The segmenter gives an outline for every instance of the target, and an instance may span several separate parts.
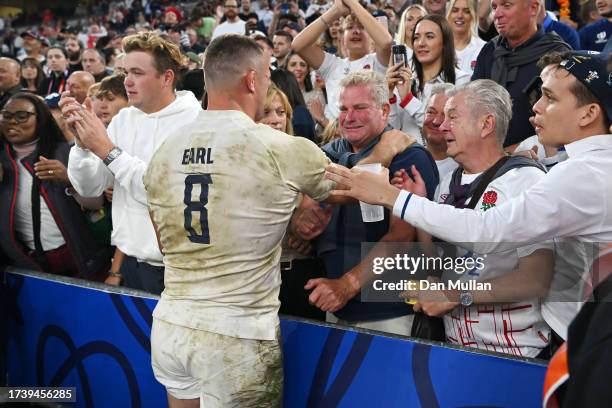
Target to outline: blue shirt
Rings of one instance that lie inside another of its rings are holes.
[[[612,22],[605,18],[604,18],[582,28],[579,32],[580,36],[580,42],[584,50],[602,51],[612,34]]]
[[[316,241],[317,250],[318,254],[325,264],[328,279],[339,278],[360,262],[362,258],[362,242],[377,242],[388,232],[391,213],[385,208],[385,218],[379,222],[364,223],[361,216],[361,212],[359,203],[348,205],[337,206],[331,220],[326,229]],[[341,309],[334,313],[338,318],[349,321],[362,321],[387,319],[413,313],[412,306],[399,302],[395,303],[373,302],[361,303],[359,294],[353,298]],[[410,167],[415,165],[426,183],[428,197],[432,199],[439,181],[439,177],[435,162],[429,153],[420,145],[413,145],[393,159],[389,167],[390,175],[403,168],[411,174]],[[331,160],[347,165],[355,164],[355,160],[340,157],[339,154],[351,147],[345,139],[340,139],[325,145],[323,149]],[[365,150],[369,152],[354,159],[360,159],[367,156],[379,138],[377,137]]]
[[[554,32],[558,34],[572,49],[576,50],[580,50],[580,39],[576,30],[564,23],[552,19],[550,15],[546,12],[546,17],[542,24],[543,28],[546,33],[550,32]]]

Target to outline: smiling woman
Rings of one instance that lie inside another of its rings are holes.
[[[453,32],[455,50],[457,55],[457,66],[462,70],[472,75],[475,66],[477,57],[485,42],[476,35],[477,18],[474,0],[451,0],[446,17]]]
[[[19,93],[11,98],[0,113],[0,129],[7,143],[0,153],[0,160],[4,174],[0,187],[0,218],[10,221],[1,223],[0,230],[0,250],[11,259],[13,266],[32,268],[62,275],[87,277],[106,270],[108,258],[105,248],[96,243],[87,227],[79,206],[74,199],[65,192],[69,184],[66,169],[70,147],[46,105],[40,97],[27,93]]]

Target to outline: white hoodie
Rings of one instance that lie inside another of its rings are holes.
[[[175,101],[158,112],[147,114],[134,107],[124,108],[114,117],[108,127],[107,132],[112,142],[124,152],[107,167],[103,164],[102,160],[92,153],[75,145],[70,151],[68,167],[68,176],[75,190],[84,197],[96,197],[101,195],[106,188],[114,186],[112,213],[113,228],[111,240],[125,254],[154,265],[163,266],[162,255],[158,247],[155,233],[149,215],[143,181],[143,176],[150,160],[156,150],[177,127],[193,121],[202,109],[200,104],[190,91],[178,91]]]

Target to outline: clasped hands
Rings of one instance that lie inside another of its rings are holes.
[[[81,147],[89,150],[102,159],[106,157],[114,145],[108,136],[104,125],[94,112],[91,100],[87,98],[82,105],[74,98],[70,96],[70,91],[62,92],[59,104],[63,116],[68,126],[75,134],[76,143]]]

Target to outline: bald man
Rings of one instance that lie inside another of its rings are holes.
[[[67,86],[66,88],[77,101],[82,104],[86,98],[88,89],[92,85],[96,82],[94,76],[88,72],[84,71],[74,71],[70,76],[67,81]]]
[[[20,64],[15,60],[10,58],[2,57],[0,60],[0,109],[2,109],[10,97],[19,92],[22,88],[20,81]]]

